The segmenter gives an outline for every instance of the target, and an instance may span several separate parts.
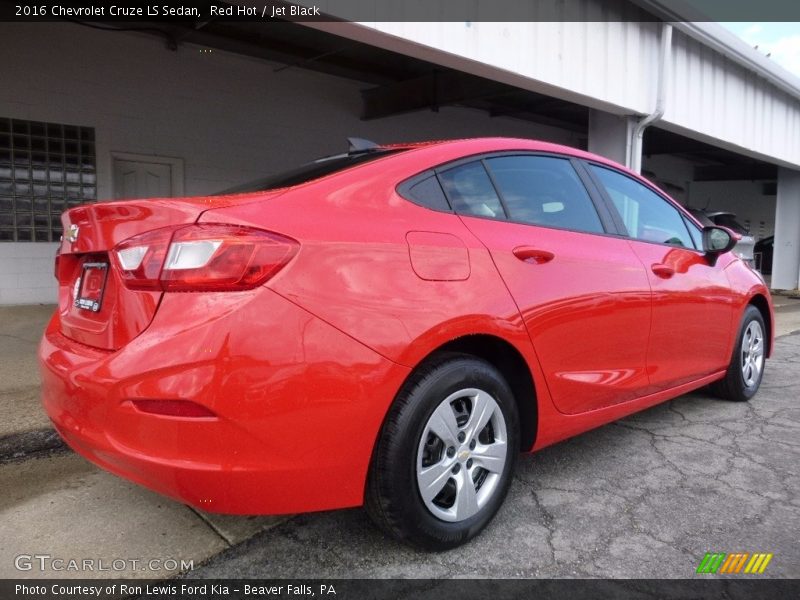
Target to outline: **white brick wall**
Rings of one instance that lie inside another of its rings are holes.
[[[1,23],[0,28],[0,56],[10,57],[0,62],[0,116],[95,127],[99,199],[111,196],[111,152],[125,152],[183,158],[185,165],[185,193],[189,195],[208,193],[326,154],[344,151],[347,136],[365,137],[380,142],[390,142],[490,135],[503,135],[543,139],[575,145],[576,135],[551,127],[539,126],[509,118],[491,118],[483,112],[447,107],[437,113],[424,111],[368,122],[359,120],[361,83],[293,68],[275,72],[275,64],[217,51],[202,54],[197,46],[183,45],[176,53],[166,49],[163,40],[143,35],[101,31],[67,23]],[[52,269],[54,244],[0,243],[0,304],[51,302],[56,299]],[[32,260],[22,267],[19,258]]]
[[[57,299],[55,280],[53,272],[57,243],[21,243],[0,243],[0,305],[47,303],[55,303]]]

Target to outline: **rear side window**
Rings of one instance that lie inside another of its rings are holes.
[[[432,209],[442,211],[450,211],[450,207],[442,189],[435,175],[431,175],[405,189],[401,188],[401,193],[417,204]]]
[[[639,240],[689,248],[695,248],[684,220],[680,212],[663,198],[643,185],[627,176],[610,169],[591,164],[590,167],[600,180],[624,223],[629,236]]]
[[[568,159],[540,156],[504,156],[485,160],[487,165],[498,188],[510,220],[528,224],[555,227],[585,232],[600,233],[604,230],[596,209],[589,195]]]
[[[501,219],[505,218],[504,210],[495,190],[481,162],[473,162],[449,169],[440,173],[439,178],[455,211],[461,214]]]

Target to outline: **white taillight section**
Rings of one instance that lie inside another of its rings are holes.
[[[191,292],[200,291],[235,291],[251,289],[262,284],[283,268],[297,252],[299,245],[297,241],[279,234],[247,227],[219,224],[196,224],[187,226],[160,229],[133,237],[120,244],[111,252],[125,287],[136,290],[173,291]]]
[[[148,249],[148,246],[135,246],[116,251],[121,268],[126,271],[132,271],[138,268],[141,264]]]
[[[214,255],[217,250],[222,244],[223,240],[201,240],[197,241],[173,242],[170,246],[166,261],[163,268],[167,270],[196,269],[206,266]]]

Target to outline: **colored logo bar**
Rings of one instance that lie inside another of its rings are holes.
[[[759,574],[764,573],[765,569],[773,557],[773,553],[706,553],[697,569],[696,573],[701,574]]]

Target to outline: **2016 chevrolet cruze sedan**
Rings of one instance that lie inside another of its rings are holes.
[[[557,145],[520,139],[477,139],[379,147],[354,140],[352,152],[320,160],[217,196],[99,203],[71,209],[63,215],[64,236],[56,264],[60,302],[40,345],[44,406],[62,437],[80,454],[110,471],[199,508],[224,513],[287,513],[363,505],[386,532],[422,548],[451,548],[475,536],[495,514],[507,493],[516,457],[711,383],[722,397],[743,402],[757,393],[774,334],[770,295],[761,277],[731,252],[736,235],[721,227],[704,227],[660,190],[630,171],[598,156]]]

